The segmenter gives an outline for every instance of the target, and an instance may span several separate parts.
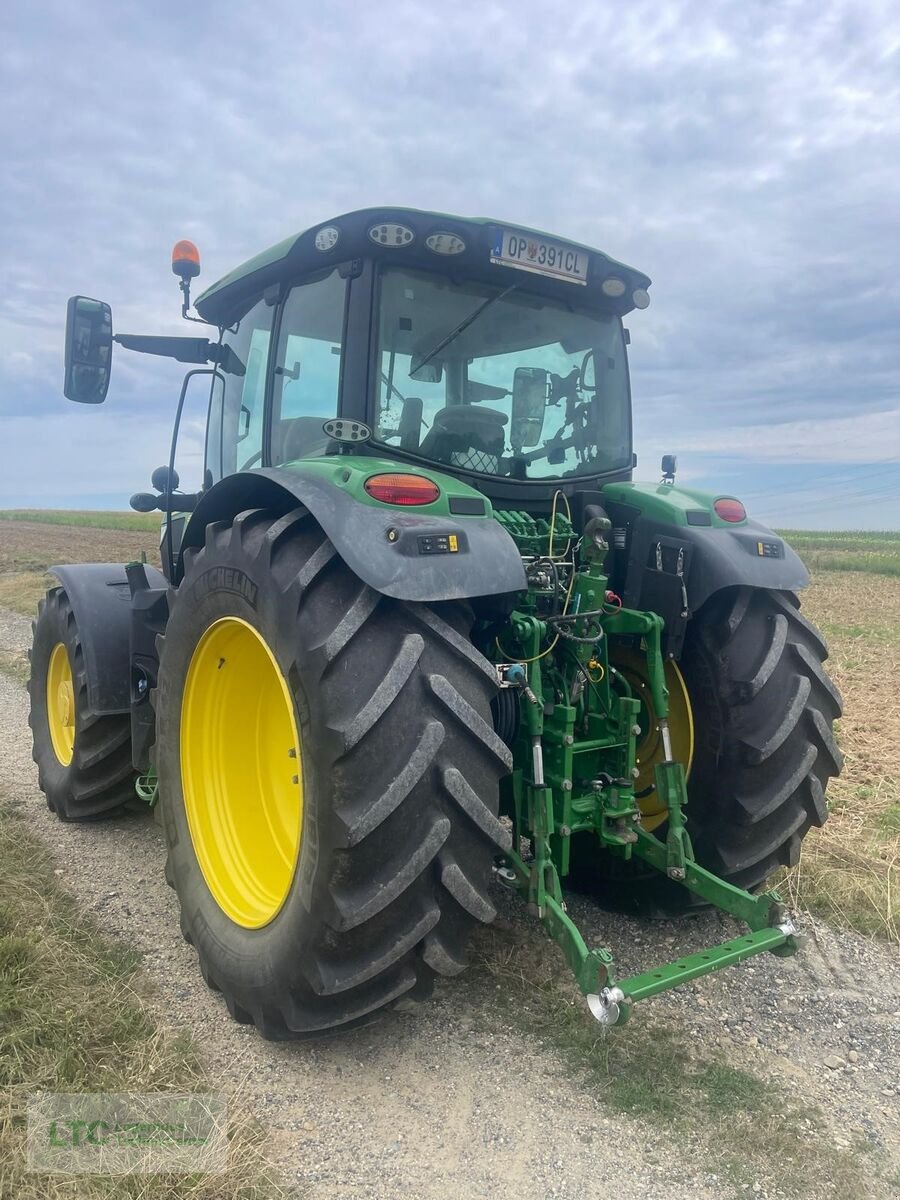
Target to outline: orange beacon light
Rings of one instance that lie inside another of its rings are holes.
[[[188,240],[181,240],[175,243],[172,253],[172,270],[180,279],[180,288],[183,296],[182,315],[185,319],[198,320],[189,316],[189,310],[191,305],[190,294],[190,280],[200,274],[200,258],[199,251],[195,244]]]
[[[183,280],[194,278],[200,274],[200,258],[198,249],[194,243],[188,240],[180,240],[175,245],[172,252],[172,271]]]

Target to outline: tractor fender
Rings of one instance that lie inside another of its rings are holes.
[[[78,564],[49,567],[49,572],[59,583],[67,595],[74,614],[79,640],[84,654],[88,685],[88,704],[94,714],[117,714],[130,712],[130,637],[132,602],[125,564]],[[145,566],[150,587],[167,587],[165,577],[157,568]]]
[[[725,589],[740,586],[767,590],[796,592],[809,586],[810,576],[801,559],[781,537],[758,522],[749,519],[733,528],[718,526],[697,526],[655,521],[636,515],[627,535],[627,561],[616,573],[616,581],[622,588],[623,603],[628,607],[655,611],[666,620],[667,651],[679,657],[688,618],[698,612],[711,596]],[[683,579],[677,573],[680,556]]]
[[[378,593],[406,601],[438,602],[523,591],[527,587],[521,556],[512,538],[492,516],[424,514],[403,508],[364,504],[331,483],[325,475],[293,469],[261,468],[226,476],[203,495],[189,521],[181,545],[181,552],[204,545],[206,525],[219,520],[232,520],[239,512],[252,508],[264,508],[282,514],[301,504],[310,511],[351,571]],[[457,552],[441,551],[450,535],[456,535]],[[184,565],[179,560],[175,579],[181,579]]]

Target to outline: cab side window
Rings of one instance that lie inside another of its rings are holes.
[[[329,441],[322,429],[322,422],[337,415],[347,282],[334,269],[328,275],[294,287],[286,298],[282,315],[275,370],[272,430],[272,463],[277,464],[325,453]]]
[[[236,332],[227,334],[224,339],[244,366],[243,375],[227,373],[224,377],[224,387],[218,386],[213,390],[207,445],[207,465],[214,478],[259,466],[262,460],[264,403],[268,357],[271,338],[274,308],[261,300],[241,319]]]

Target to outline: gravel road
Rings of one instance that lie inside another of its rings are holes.
[[[440,985],[433,1002],[337,1039],[309,1044],[271,1044],[229,1019],[220,998],[208,991],[180,934],[174,894],[163,883],[163,835],[150,817],[138,816],[83,826],[62,824],[47,812],[31,761],[25,690],[0,674],[0,770],[6,789],[57,858],[63,883],[105,929],[141,951],[166,1022],[189,1027],[204,1050],[211,1078],[251,1110],[268,1132],[269,1155],[304,1200],[388,1200],[405,1195],[421,1200],[467,1200],[506,1193],[522,1200],[615,1194],[624,1199],[665,1196],[670,1200],[776,1195],[750,1183],[734,1189],[715,1176],[684,1139],[668,1141],[663,1127],[610,1112],[569,1070],[553,1048],[527,1041],[489,975],[463,976]],[[892,948],[815,925],[809,950],[797,960],[756,959],[650,1003],[704,1046],[721,1046],[731,1061],[778,1080],[822,1105],[829,1122],[825,1135],[840,1146],[863,1137],[895,1154],[900,1116],[900,963]],[[713,913],[677,925],[612,918],[576,897],[572,913],[594,940],[613,946],[625,970],[649,965],[727,938],[736,927]],[[30,642],[30,621],[0,610],[0,651],[18,652]],[[505,913],[521,927],[519,909],[509,904]],[[860,1179],[860,1195],[875,1196],[875,1189]]]

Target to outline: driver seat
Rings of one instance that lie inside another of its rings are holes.
[[[498,473],[505,443],[504,426],[509,422],[506,415],[489,408],[480,408],[473,405],[453,405],[440,410],[434,416],[431,428],[422,441],[417,453],[432,460],[485,473]]]

